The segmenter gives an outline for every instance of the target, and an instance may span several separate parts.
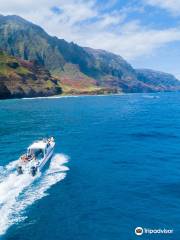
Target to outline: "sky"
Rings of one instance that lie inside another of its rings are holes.
[[[18,15],[44,28],[49,34],[66,40],[70,42],[72,41],[82,46],[88,46],[94,48],[107,50],[122,56],[136,68],[148,68],[171,73],[180,79],[180,0],[0,0],[0,13],[4,15]]]

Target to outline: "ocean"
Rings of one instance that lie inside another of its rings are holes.
[[[87,96],[55,98],[4,100],[0,102],[0,239],[5,240],[118,240],[151,239],[171,239],[178,240],[180,236],[180,100],[180,93],[160,93],[156,94],[134,94],[107,96]],[[51,161],[46,167],[42,173],[34,178],[24,175],[19,177],[14,173],[18,158],[33,141],[46,136],[54,136],[56,140],[56,149]],[[171,229],[173,234],[157,233],[145,233],[140,237],[135,234],[135,227],[152,230],[161,229]]]

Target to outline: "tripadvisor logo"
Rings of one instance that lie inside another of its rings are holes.
[[[135,230],[135,234],[139,236],[143,234],[173,234],[174,230],[172,229],[164,229],[166,228],[162,229],[161,228],[157,229],[153,229],[138,227],[136,227]]]
[[[143,234],[143,228],[141,227],[136,227],[135,230],[135,234],[139,236]]]

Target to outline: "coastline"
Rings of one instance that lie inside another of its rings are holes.
[[[56,95],[48,96],[32,97],[16,98],[12,98],[0,99],[0,101],[15,100],[30,100],[45,99],[53,99],[68,98],[86,97],[91,97],[96,96],[100,97],[100,96],[104,97],[102,96],[113,96],[117,95],[118,96],[123,95],[127,95],[124,93],[114,93],[110,94],[85,94],[69,95]]]
[[[102,94],[80,94],[74,95],[76,94],[70,95],[71,94],[67,95],[64,94],[60,95],[44,96],[36,97],[32,97],[16,98],[12,98],[0,99],[0,103],[1,101],[22,100],[29,100],[52,99],[70,98],[91,97],[101,97],[116,96],[120,96],[141,94],[144,95],[149,98],[155,98],[155,96],[150,96],[155,94],[170,93],[176,93],[171,91],[170,91],[168,92],[146,92],[128,93],[120,93]]]

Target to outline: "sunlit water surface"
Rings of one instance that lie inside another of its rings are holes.
[[[132,94],[120,96],[104,96],[42,99],[6,100],[0,102],[0,239],[7,240],[124,240],[140,239],[134,235],[134,228],[138,226],[148,228],[162,228],[174,229],[174,235],[141,236],[141,239],[179,239],[180,231],[180,94],[176,93],[162,94]],[[34,178],[27,175],[17,177],[14,170],[19,155],[23,153],[31,142],[37,138],[53,135],[56,140],[56,150],[51,162],[46,167],[43,172]]]

